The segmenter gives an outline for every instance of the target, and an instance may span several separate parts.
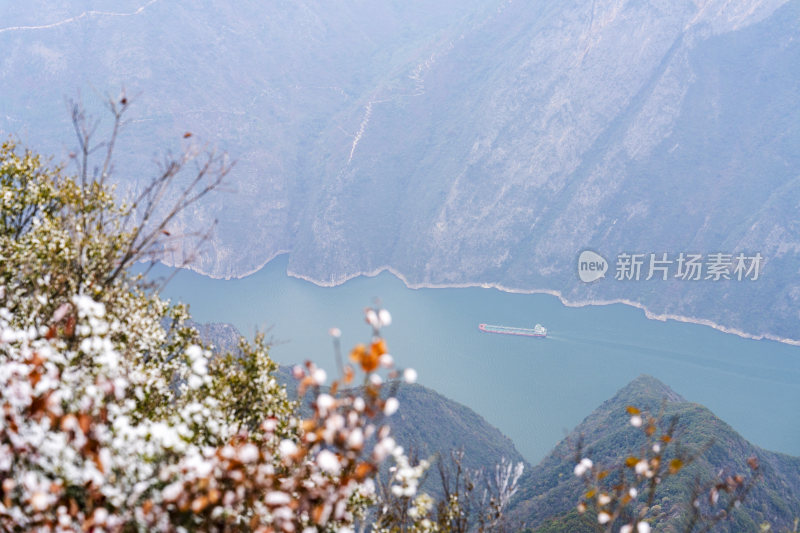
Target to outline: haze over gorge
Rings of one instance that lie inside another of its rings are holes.
[[[653,314],[693,318],[751,335],[800,340],[800,105],[799,0],[526,2],[462,0],[378,2],[348,0],[275,2],[103,1],[37,1],[0,6],[0,136],[12,134],[39,151],[67,155],[74,139],[64,101],[80,94],[91,114],[103,119],[102,95],[124,89],[136,103],[117,150],[116,177],[125,188],[143,184],[154,174],[157,149],[178,149],[184,131],[232,154],[237,163],[225,189],[180,219],[173,232],[195,232],[218,220],[213,237],[192,268],[215,278],[241,277],[254,272],[278,254],[287,253],[289,273],[323,284],[338,284],[356,275],[390,269],[412,286],[492,285],[515,291],[554,291],[570,302],[626,301],[646,307]],[[622,281],[614,279],[615,258],[620,254],[761,254],[759,279],[690,281],[673,277]],[[577,257],[585,249],[595,250],[610,262],[606,278],[586,285],[577,278]],[[184,261],[180,250],[164,260],[175,265]]]

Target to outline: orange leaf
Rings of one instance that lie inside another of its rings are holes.
[[[79,425],[83,433],[86,434],[88,433],[91,426],[91,417],[86,414],[80,414],[78,417]]]
[[[370,464],[365,462],[361,462],[356,468],[355,473],[355,477],[360,481],[365,479],[367,475],[369,475],[375,468]]]
[[[381,337],[371,344],[371,354],[377,357],[379,357],[384,354],[387,353],[387,349],[385,341]]]
[[[669,472],[670,474],[674,474],[678,472],[682,467],[683,465],[683,461],[677,458],[675,458],[670,461],[669,466]]]
[[[202,496],[192,501],[191,507],[193,512],[199,513],[209,504],[207,496]]]
[[[350,353],[350,359],[352,362],[360,364],[363,358],[367,353],[366,346],[362,344],[359,344],[354,347]]]
[[[635,415],[640,414],[641,411],[637,408],[633,406],[628,406],[626,409],[629,414],[631,415]]]
[[[105,473],[105,469],[100,459],[99,453],[93,456],[93,462],[94,462],[99,472],[104,473]]]
[[[380,356],[373,354],[365,354],[361,361],[361,366],[363,371],[367,373],[374,371],[378,367]]]
[[[45,358],[40,355],[39,352],[34,352],[34,353],[30,361],[32,365],[36,366],[40,366],[45,363]]]

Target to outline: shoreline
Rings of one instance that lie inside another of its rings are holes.
[[[753,334],[736,328],[725,326],[708,319],[665,313],[653,312],[640,302],[622,298],[603,300],[569,300],[559,290],[545,289],[518,289],[506,287],[499,283],[412,283],[400,272],[390,266],[386,265],[369,271],[362,271],[333,278],[328,281],[319,280],[293,271],[287,267],[286,272],[288,276],[303,280],[321,287],[335,287],[360,276],[375,277],[385,271],[396,277],[409,289],[478,288],[487,288],[514,294],[546,294],[557,297],[564,307],[606,306],[604,305],[622,304],[642,310],[648,319],[664,322],[668,320],[705,326],[727,334],[731,334],[744,338],[755,340],[768,340],[794,346],[800,346],[800,339],[787,338],[767,333]],[[289,254],[289,250],[280,250],[275,253],[260,266],[240,275],[232,276],[220,276],[210,275],[192,266],[184,267],[197,273],[215,279],[240,279],[254,274],[262,269],[270,262],[280,256]]]

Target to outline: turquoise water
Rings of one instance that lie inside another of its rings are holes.
[[[492,289],[409,289],[388,272],[372,278],[359,277],[335,288],[324,288],[286,275],[286,258],[277,258],[256,274],[240,280],[215,280],[182,270],[162,291],[168,296],[189,303],[195,320],[232,323],[249,336],[259,328],[275,341],[271,356],[280,363],[289,364],[311,359],[333,372],[335,367],[329,327],[340,327],[344,347],[369,340],[370,329],[363,321],[363,308],[378,299],[392,313],[394,323],[383,331],[398,365],[414,367],[419,372],[419,382],[475,410],[512,439],[527,460],[537,463],[571,428],[633,378],[644,373],[655,376],[689,400],[706,405],[750,441],[771,450],[800,456],[800,348],[775,342],[744,339],[702,326],[671,321],[663,322],[647,320],[642,311],[622,305],[575,308],[564,307],[554,296],[509,294]],[[543,339],[486,334],[477,329],[480,322],[527,327],[539,322],[549,329],[549,338]]]

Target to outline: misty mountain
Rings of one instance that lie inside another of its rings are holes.
[[[596,524],[579,515],[575,509],[580,494],[585,491],[582,483],[573,473],[577,443],[582,439],[584,456],[591,457],[597,465],[621,464],[630,453],[638,450],[644,441],[641,430],[629,426],[626,408],[631,404],[657,415],[663,407],[662,420],[666,422],[677,416],[677,438],[684,449],[702,451],[696,461],[665,481],[657,490],[651,514],[656,531],[681,531],[695,482],[705,483],[719,473],[751,475],[747,460],[754,456],[759,460],[761,477],[741,506],[733,510],[729,519],[714,526],[713,531],[729,532],[757,531],[762,523],[769,522],[775,531],[791,530],[800,508],[800,458],[764,450],[751,444],[706,408],[686,400],[659,381],[649,376],[640,376],[595,410],[523,478],[523,483],[513,513],[536,531],[547,532],[569,531],[575,533],[596,531]]]
[[[227,190],[178,220],[174,231],[194,232],[219,220],[214,237],[193,267],[216,277],[245,276],[279,253],[288,253],[290,273],[331,285],[357,275],[390,267],[412,285],[494,285],[513,290],[555,290],[571,302],[626,300],[646,306],[652,313],[694,317],[753,334],[799,339],[800,165],[800,88],[799,1],[589,2],[388,2],[188,2],[128,1],[38,2],[0,7],[0,46],[6,52],[0,67],[0,134],[14,134],[36,147],[63,155],[73,145],[64,99],[80,92],[90,111],[101,117],[100,96],[124,87],[136,103],[118,152],[116,178],[134,188],[154,173],[155,152],[165,146],[177,151],[184,130],[232,153],[238,161]],[[675,278],[679,253],[764,256],[758,280],[689,281]],[[647,278],[646,263],[640,281],[613,279],[619,253],[670,256],[669,280]],[[575,262],[583,249],[598,251],[610,264],[606,278],[587,285],[578,280]],[[179,250],[166,261],[180,264],[186,251]]]

